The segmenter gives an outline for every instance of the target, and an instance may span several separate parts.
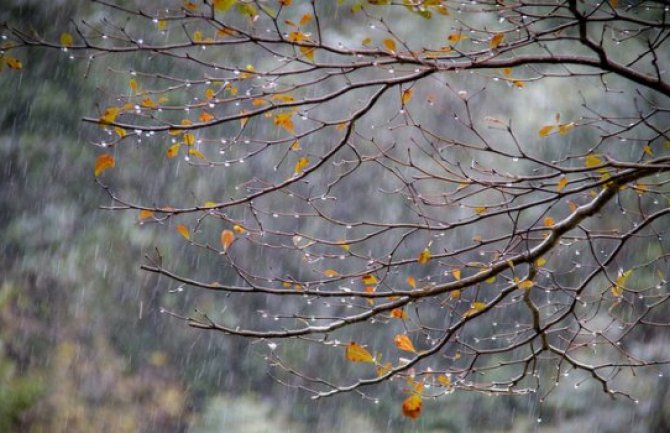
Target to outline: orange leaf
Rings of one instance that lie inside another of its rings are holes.
[[[94,168],[94,174],[96,178],[105,171],[114,167],[115,165],[115,160],[113,156],[109,154],[104,154],[99,156],[96,160]]]
[[[177,232],[187,240],[190,240],[190,233],[188,228],[185,225],[181,224],[180,224],[176,226],[176,228]]]
[[[405,105],[410,101],[413,95],[413,89],[409,88],[403,91],[401,97],[402,104]]]
[[[299,23],[300,26],[304,26],[310,22],[313,18],[313,15],[309,13],[307,13],[303,15],[300,20]]]
[[[548,216],[544,218],[544,226],[547,227],[552,227],[555,223],[554,219],[550,216]]]
[[[405,319],[407,318],[407,314],[404,310],[399,308],[394,308],[396,309],[391,310],[390,314],[392,318]]]
[[[384,45],[389,51],[394,52],[396,51],[397,47],[395,42],[393,39],[387,38],[388,39],[384,39],[383,42]]]
[[[224,249],[224,251],[227,251],[234,241],[235,239],[234,233],[230,230],[223,230],[221,233],[220,237],[220,241]]]
[[[416,288],[416,281],[414,277],[412,276],[408,276],[406,280],[409,285],[413,288]]]
[[[422,407],[422,399],[420,395],[413,394],[404,400],[402,404],[402,409],[403,415],[407,417],[412,419],[416,419],[420,416]]]
[[[309,159],[305,157],[301,157],[295,165],[294,168],[294,173],[296,174],[300,174],[309,163]]]
[[[568,181],[567,177],[561,177],[558,182],[556,189],[557,189],[557,192],[561,192],[567,185],[569,181]]]
[[[154,212],[149,210],[143,210],[145,209],[141,210],[140,209],[139,216],[140,221],[142,221],[153,217],[154,216]]]
[[[394,337],[394,343],[398,349],[405,351],[416,353],[416,349],[415,349],[411,340],[405,334],[399,334]]]
[[[540,137],[545,137],[549,135],[553,130],[555,127],[555,125],[545,125],[540,129],[538,133]]]
[[[324,275],[329,278],[335,277],[339,275],[337,271],[333,269],[327,269],[324,271]]]
[[[292,118],[294,112],[287,112],[281,113],[276,115],[274,119],[274,124],[283,127],[288,133],[295,134],[295,129],[294,124]]]
[[[493,36],[493,37],[490,42],[489,45],[491,49],[495,49],[501,44],[505,37],[504,33],[498,33]]]
[[[461,270],[459,269],[453,269],[452,272],[452,274],[456,280],[460,280],[461,278]]]
[[[214,117],[211,113],[204,111],[202,112],[201,112],[199,116],[199,120],[202,122],[208,122],[213,120],[214,118]]]
[[[351,362],[357,362],[374,363],[374,359],[370,352],[362,346],[355,342],[351,341],[347,346],[345,355],[347,360]]]
[[[180,143],[177,143],[172,145],[167,149],[166,153],[167,159],[171,159],[177,156],[179,152],[180,147]]]
[[[464,39],[464,37],[462,34],[458,33],[453,33],[448,36],[448,41],[452,43],[456,43]]]

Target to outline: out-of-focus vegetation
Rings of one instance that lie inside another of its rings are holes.
[[[161,306],[197,306],[204,312],[220,313],[221,306],[212,294],[198,292],[168,293],[166,281],[138,270],[143,254],[153,254],[156,245],[178,263],[208,267],[212,263],[193,263],[179,239],[162,239],[158,231],[146,230],[135,217],[98,210],[110,200],[93,180],[92,166],[95,156],[79,118],[96,106],[99,87],[110,77],[103,72],[113,65],[103,59],[90,72],[85,63],[70,61],[66,52],[36,49],[27,51],[20,73],[0,73],[0,353],[0,432],[191,432],[334,431],[383,431],[410,428],[397,411],[397,400],[367,402],[344,396],[312,402],[307,395],[276,382],[269,374],[261,352],[247,342],[194,330],[160,313]],[[640,404],[611,400],[591,383],[576,389],[567,381],[538,412],[536,397],[496,397],[460,393],[427,403],[424,417],[411,428],[421,431],[566,432],[570,431],[631,432],[656,432],[670,429],[670,400],[667,377],[651,373],[627,378],[629,390],[640,397]],[[64,1],[50,3],[16,0],[0,13],[0,19],[58,35],[71,16],[99,18],[100,11],[88,2]],[[180,173],[182,184],[171,184],[174,173],[166,170],[149,173],[139,170],[124,170],[116,182],[130,192],[151,181],[169,192],[188,184],[190,191],[219,191],[226,186],[200,185],[194,172]],[[647,334],[640,350],[667,353],[665,335]],[[130,56],[114,59],[114,67],[132,67],[152,60]],[[542,103],[547,94],[561,92],[558,86],[527,96],[529,103]],[[328,358],[305,361],[307,371],[316,371]],[[493,103],[496,111],[518,111],[503,100]],[[258,309],[265,307],[258,299],[243,297],[235,302],[259,303]],[[234,302],[230,302],[227,314],[236,314]],[[398,392],[388,387],[389,396]]]

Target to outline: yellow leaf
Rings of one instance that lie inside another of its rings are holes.
[[[176,226],[176,228],[177,232],[187,240],[190,240],[190,233],[188,228],[185,225],[181,224],[180,224]]]
[[[534,282],[531,280],[524,280],[518,283],[518,287],[521,289],[529,289],[533,287],[534,286]]]
[[[114,167],[115,165],[115,160],[113,156],[109,154],[103,154],[98,156],[95,163],[94,169],[94,173],[95,177],[99,176],[105,171]]]
[[[200,113],[199,118],[200,122],[202,122],[204,123],[212,121],[215,118],[211,113],[204,111]]]
[[[423,265],[428,263],[431,257],[431,253],[429,249],[428,248],[424,248],[424,249],[418,256],[417,261],[418,263]]]
[[[324,276],[325,276],[329,278],[335,277],[339,275],[337,271],[333,269],[326,269],[324,272]]]
[[[409,88],[403,91],[401,97],[402,105],[406,105],[411,99],[413,95],[413,89]]]
[[[561,192],[569,182],[567,178],[567,177],[564,176],[559,179],[556,189],[557,189],[557,192]]]
[[[652,150],[649,144],[648,144],[643,147],[643,152],[651,157],[655,156],[654,155]]]
[[[362,281],[364,285],[368,286],[372,286],[377,284],[378,282],[377,278],[373,275],[369,274],[362,276]]]
[[[67,32],[63,32],[60,36],[60,43],[62,47],[71,47],[73,44],[74,40],[73,35]]]
[[[350,249],[350,247],[346,241],[342,240],[341,240],[336,243],[345,251],[348,252]]]
[[[156,108],[156,104],[152,99],[147,97],[148,98],[144,98],[141,102],[141,105],[147,108]]]
[[[546,263],[546,259],[542,257],[539,257],[535,262],[535,266],[540,267],[544,266]]]
[[[290,149],[290,150],[295,151],[301,150],[300,142],[297,140],[296,140],[291,144]]]
[[[456,268],[452,270],[452,274],[456,280],[460,280],[461,278],[461,270],[457,268]]]
[[[555,126],[556,125],[545,125],[540,129],[538,133],[540,137],[545,137],[547,136],[554,130]]]
[[[459,290],[454,290],[450,292],[450,298],[453,299],[460,299],[461,295],[461,291]]]
[[[463,315],[464,318],[469,317],[485,309],[486,307],[486,303],[482,302],[473,302],[470,307]]]
[[[347,360],[351,362],[357,362],[374,363],[374,359],[370,352],[362,346],[355,342],[352,341],[347,345],[345,355]]]
[[[245,116],[240,118],[240,123],[242,130],[245,127],[249,119],[247,116]],[[248,111],[244,110],[240,113],[242,114],[246,114],[247,112]]]
[[[115,122],[116,118],[120,111],[121,110],[117,107],[107,107],[101,116],[99,120],[99,123],[103,124],[107,124]]]
[[[300,174],[309,163],[309,159],[306,157],[301,157],[295,165],[294,168],[294,173],[296,174]]]
[[[446,387],[452,386],[451,385],[451,381],[449,377],[443,374],[442,374],[438,376],[437,381],[442,385]]]
[[[397,334],[394,338],[394,343],[398,349],[405,351],[416,353],[416,349],[415,349],[411,340],[406,335],[402,334]]]
[[[414,394],[404,400],[402,404],[402,411],[404,416],[412,419],[416,419],[420,416],[422,408],[422,399],[420,395]]]
[[[190,146],[194,145],[196,141],[195,136],[193,133],[185,133],[183,137],[183,141],[186,145]]]
[[[193,156],[200,159],[206,159],[205,155],[200,151],[199,150],[194,148],[190,148],[187,153],[191,156]]]
[[[555,223],[554,219],[550,216],[548,216],[544,218],[544,226],[547,227],[552,227]]]
[[[492,38],[489,44],[489,45],[491,49],[495,49],[503,42],[505,35],[502,33],[496,33]]]
[[[180,147],[180,143],[177,143],[172,145],[167,149],[166,153],[167,159],[171,159],[177,156],[179,152]]]
[[[163,19],[157,22],[157,28],[161,31],[165,31],[167,27],[167,21]]]
[[[401,319],[403,320],[407,318],[407,314],[404,310],[399,308],[394,308],[396,309],[391,310],[390,314],[392,318],[396,318]]]
[[[505,77],[509,77],[510,76],[512,72],[512,68],[507,67],[502,69],[502,72]]]
[[[383,40],[383,43],[386,48],[387,49],[392,52],[395,52],[397,48],[396,44],[394,40],[389,38],[387,38]]]
[[[307,59],[311,61],[314,61],[314,54],[315,48],[313,47],[305,47],[301,46],[300,48],[299,46],[299,50],[303,56]]]
[[[275,125],[283,127],[288,133],[295,134],[295,129],[294,124],[292,118],[294,112],[288,112],[280,113],[275,116],[274,121]]]
[[[361,44],[366,47],[371,45],[372,43],[372,38],[368,37],[366,37],[362,40]]]
[[[389,362],[385,363],[385,364],[377,366],[376,371],[377,369],[377,376],[380,377],[385,375],[392,370],[392,364]]]
[[[118,127],[114,127],[114,130],[117,135],[122,138],[126,136],[127,134],[126,130],[122,128]]]
[[[205,95],[206,99],[210,100],[214,98],[215,94],[215,93],[214,89],[210,88],[208,88],[207,90],[206,88]]]
[[[304,26],[308,24],[313,18],[313,16],[311,13],[307,13],[303,15],[300,20],[299,23],[300,26]]]
[[[226,12],[233,6],[237,3],[237,0],[214,0],[213,3],[214,8],[216,11],[225,13]]]
[[[474,210],[477,215],[482,215],[487,213],[487,208],[485,207],[475,207]]]
[[[129,79],[129,86],[132,92],[135,93],[136,93],[138,89],[138,85],[136,80],[135,79],[131,79],[130,81]]]
[[[512,84],[516,87],[519,88],[523,88],[525,85],[523,81],[519,80],[512,80]]]
[[[575,127],[574,121],[570,123],[557,125],[559,126],[558,127],[559,134],[564,135],[566,135],[569,131]]]
[[[588,169],[589,168],[595,167],[603,164],[603,160],[598,156],[600,155],[591,154],[586,156],[585,161],[585,165]]]
[[[235,240],[235,236],[232,230],[223,230],[220,235],[220,241],[223,247],[224,251],[227,251],[234,241]]]
[[[492,276],[485,280],[485,282],[489,284],[493,284],[496,280],[496,276]]]
[[[274,94],[276,95],[272,95],[271,100],[285,103],[289,103],[294,101],[294,97],[292,95],[286,94]]]
[[[633,270],[629,270],[619,274],[619,275],[615,282],[614,286],[611,287],[611,291],[614,297],[622,297],[625,289],[625,285]]]
[[[144,210],[144,209],[139,211],[139,220],[142,221],[153,217],[154,216],[154,212],[149,210]]]
[[[408,276],[406,280],[407,284],[413,288],[416,288],[416,281],[414,277],[412,276]]]

